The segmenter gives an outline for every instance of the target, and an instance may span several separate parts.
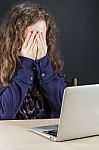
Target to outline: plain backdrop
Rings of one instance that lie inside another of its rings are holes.
[[[62,56],[64,60],[65,65],[64,66],[64,72],[66,75],[66,79],[69,80],[75,77],[79,78],[78,79],[79,85],[99,83],[99,1],[97,0],[35,0],[33,1],[39,3],[54,16],[56,23],[59,29],[58,38],[58,43],[61,53]],[[8,12],[14,3],[24,2],[24,0],[0,0],[0,22],[2,22],[2,20]]]

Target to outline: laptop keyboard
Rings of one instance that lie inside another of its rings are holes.
[[[42,132],[56,137],[57,137],[58,130],[56,129],[52,129],[54,130],[44,131]]]

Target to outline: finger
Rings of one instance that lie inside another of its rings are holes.
[[[31,36],[31,32],[30,31],[27,35],[27,36],[22,47],[24,48],[28,46],[27,45],[29,41]]]
[[[35,41],[34,43],[31,47],[30,52],[31,50],[31,55],[33,56],[33,60],[36,60],[37,50],[37,45]]]
[[[37,60],[43,57],[44,55],[43,53],[43,56],[41,52],[38,48],[37,51],[36,60]]]
[[[34,56],[34,60],[36,60],[38,55],[38,49],[37,44],[37,40],[35,39],[34,43],[31,48],[33,49],[31,50],[35,52],[32,53],[36,56]]]
[[[45,53],[46,53],[45,49],[45,45],[41,35],[40,32],[37,37],[37,40],[39,44],[40,52],[41,50]]]
[[[43,39],[45,44],[46,44],[46,35],[45,37],[43,33],[41,33]]]
[[[40,35],[40,39],[42,43],[43,49],[46,54],[47,50],[46,40],[44,40],[45,38],[42,32]]]
[[[37,60],[38,56],[38,46],[37,48],[35,60]]]
[[[43,49],[45,44],[43,39],[41,33],[39,35],[41,43],[42,43],[43,47]]]
[[[38,48],[38,52],[37,59],[39,59],[43,57],[44,55],[45,57],[45,53],[43,49],[42,50],[42,45],[39,39],[38,40],[37,46]]]
[[[36,33],[35,30],[32,34],[27,46],[28,48],[29,49],[30,49],[32,45],[35,38]]]
[[[36,38],[34,38],[34,40],[29,50],[32,50],[33,51],[35,46],[37,46],[36,42]]]
[[[39,49],[42,50],[42,44],[40,40],[40,37],[38,35],[36,39],[37,40],[37,44]]]
[[[38,43],[37,38],[35,42],[37,47],[35,60],[37,60],[38,56],[38,49],[39,51],[38,47]]]

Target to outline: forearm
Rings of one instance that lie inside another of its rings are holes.
[[[54,75],[49,81],[42,84],[41,85],[41,86],[43,89],[45,96],[46,96],[49,103],[51,110],[51,114],[53,115],[54,113],[54,116],[51,117],[59,117],[60,112],[61,108],[62,101],[64,89],[65,88],[65,84],[63,80],[63,79],[60,78],[56,75]]]
[[[21,65],[17,71],[16,72],[11,81],[6,89],[5,88],[3,92],[0,96],[0,119],[14,119],[23,102],[24,98],[26,95],[28,91],[29,90],[30,90],[33,84],[33,78],[34,74],[32,68],[33,65],[31,60],[29,61],[23,59],[25,58],[21,58]]]
[[[49,105],[51,109],[51,113],[55,115],[51,117],[57,116],[55,117],[58,117],[59,116],[62,102],[63,95],[64,89],[66,86],[66,82],[65,84],[64,79],[62,75],[58,75],[53,69],[49,58],[48,55],[43,59],[41,60],[43,61],[38,62],[39,69],[38,67],[39,72],[39,76],[40,84],[42,92],[46,97],[48,101]]]

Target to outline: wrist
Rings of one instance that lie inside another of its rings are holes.
[[[22,56],[19,56],[20,61],[21,65],[20,63],[21,67],[28,69],[32,69],[33,71],[33,67],[36,65],[34,60],[30,58]]]

